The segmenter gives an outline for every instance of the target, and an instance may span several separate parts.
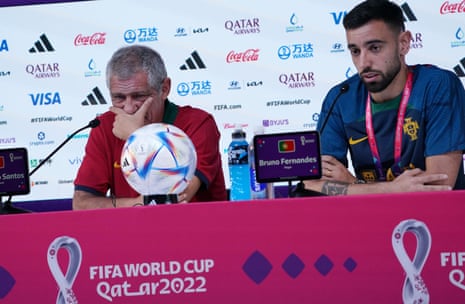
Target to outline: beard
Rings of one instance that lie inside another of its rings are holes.
[[[381,80],[380,81],[372,82],[366,82],[364,78],[362,77],[361,76],[362,81],[366,86],[368,91],[372,93],[376,93],[380,92],[384,90],[389,86],[400,71],[401,67],[401,66],[400,62],[397,62],[397,64],[393,66],[384,73],[383,72],[369,69],[364,70],[361,74],[368,72],[377,72],[381,76]]]

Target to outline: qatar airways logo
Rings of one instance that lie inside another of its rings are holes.
[[[252,19],[247,19],[229,20],[225,21],[225,29],[226,29],[230,31],[237,35],[250,34],[256,34],[260,33],[260,22],[259,18],[254,18]]]
[[[237,52],[233,51],[229,52],[226,58],[226,62],[228,63],[239,62],[245,62],[258,61],[259,57],[259,49],[249,49],[243,52]]]
[[[440,9],[440,14],[446,14],[461,13],[465,13],[465,0],[463,0],[463,1],[455,3],[451,3],[448,1],[444,2],[441,6]]]
[[[314,72],[298,72],[294,73],[282,74],[279,77],[279,82],[291,89],[302,88],[308,88],[315,87],[315,77]]]
[[[85,36],[81,34],[77,35],[74,40],[74,45],[77,46],[86,46],[97,45],[101,45],[105,44],[106,39],[105,35],[107,34],[103,32],[98,32],[89,36]]]
[[[56,78],[60,77],[60,72],[59,63],[43,63],[39,64],[30,64],[26,65],[25,70],[27,73],[33,76],[38,79],[49,78]]]

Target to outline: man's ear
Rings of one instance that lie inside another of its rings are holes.
[[[171,86],[171,79],[168,77],[166,77],[163,81],[161,88],[161,94],[162,100],[165,100],[168,96],[170,92]]]
[[[400,49],[399,47],[400,53],[403,57],[404,56],[408,53],[410,49],[411,39],[412,36],[410,31],[403,31],[399,36],[399,43]]]

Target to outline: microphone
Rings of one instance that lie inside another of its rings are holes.
[[[301,180],[297,185],[294,190],[290,192],[290,197],[302,197],[323,196],[327,196],[324,193],[308,189],[304,189],[306,188]],[[349,85],[346,83],[341,86],[339,91],[331,105],[325,118],[321,126],[320,131],[321,135],[326,125],[335,105],[338,100],[342,94],[346,93],[349,89]],[[291,185],[292,184],[289,184],[289,189]]]
[[[345,83],[340,88],[339,92],[330,106],[330,107],[320,129],[320,134],[322,134],[325,127],[331,114],[336,103],[342,94],[346,93],[349,89],[349,84]]]
[[[75,135],[85,129],[98,127],[100,125],[100,121],[98,118],[94,118],[96,119],[91,120],[87,125],[75,131],[70,135],[54,150],[33,169],[29,174],[30,177],[33,173],[34,173],[42,166],[59,150]]]

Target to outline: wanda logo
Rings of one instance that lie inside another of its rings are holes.
[[[238,62],[244,62],[257,61],[259,57],[259,49],[249,49],[245,51],[236,53],[237,52],[233,51],[229,52],[226,59],[227,63]]]

